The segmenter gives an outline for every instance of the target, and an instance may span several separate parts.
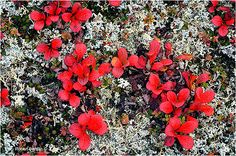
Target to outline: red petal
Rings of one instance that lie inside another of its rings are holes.
[[[192,149],[192,148],[194,144],[193,138],[189,136],[178,135],[177,138],[180,143],[181,144],[183,148],[188,149]]]
[[[137,64],[138,60],[138,56],[136,55],[131,55],[128,59],[129,63],[129,66],[135,66]]]
[[[173,137],[167,136],[165,139],[165,143],[163,143],[167,146],[169,146],[169,147],[173,145],[175,141],[175,138]]]
[[[108,130],[107,125],[105,122],[102,122],[102,126],[98,129],[94,131],[92,131],[96,134],[101,135],[105,134]]]
[[[71,17],[73,15],[70,13],[63,13],[62,15],[62,19],[66,22],[70,22],[71,21]]]
[[[181,123],[180,119],[176,117],[172,117],[171,119],[170,117],[169,124],[174,130],[178,129],[181,125]]]
[[[218,27],[222,25],[223,21],[221,17],[218,15],[217,15],[213,17],[211,21],[214,25]]]
[[[64,101],[68,101],[69,99],[69,95],[70,93],[68,91],[64,90],[60,90],[58,94],[59,98]]]
[[[84,135],[80,137],[79,142],[79,146],[82,151],[84,151],[88,149],[90,145],[91,141],[90,136],[86,133],[84,133]]]
[[[185,60],[190,61],[193,57],[193,55],[191,54],[182,54],[184,55],[180,55],[176,57],[178,60]]]
[[[69,128],[69,132],[77,138],[80,138],[84,133],[84,132],[81,128],[81,127],[79,123],[73,123]]]
[[[121,0],[108,0],[109,4],[112,6],[117,7],[121,5]]]
[[[90,119],[90,115],[88,113],[85,113],[81,114],[78,118],[78,123],[83,126],[87,126]]]
[[[74,94],[71,94],[69,98],[69,104],[73,107],[78,107],[80,104],[80,98]]]
[[[162,102],[159,107],[160,107],[160,110],[165,113],[168,114],[172,112],[173,110],[172,104],[170,102],[166,101],[167,102]]]
[[[87,51],[87,48],[85,44],[81,43],[77,44],[76,44],[74,53],[77,55],[78,59],[78,60],[82,59],[84,55]]]
[[[79,32],[81,30],[81,26],[79,22],[75,20],[72,20],[71,24],[70,25],[70,29],[74,32]]]
[[[209,74],[205,73],[204,73],[199,76],[198,77],[196,83],[199,84],[206,82],[209,80],[210,80]]]
[[[72,66],[76,61],[75,57],[73,55],[69,54],[70,55],[66,55],[64,59],[64,63],[68,66]]]
[[[185,123],[181,125],[182,126],[175,131],[183,133],[187,134],[192,133],[197,127],[198,125],[199,124],[193,121],[188,121],[186,122]]]
[[[34,24],[34,29],[38,31],[42,29],[44,26],[44,21],[42,20],[38,21],[37,20]]]
[[[55,40],[54,38],[51,42],[51,45],[53,49],[57,49],[61,47],[62,43],[62,40],[57,38]]]
[[[76,19],[77,19],[82,22],[85,22],[90,19],[88,18],[91,18],[92,14],[91,10],[87,9],[88,8],[84,8],[80,10],[79,10],[76,15]]]
[[[227,35],[228,33],[228,27],[226,25],[222,25],[218,30],[219,35],[223,37]]]
[[[112,70],[112,73],[115,78],[119,78],[123,75],[124,71],[123,68],[114,67]]]
[[[32,11],[30,14],[30,18],[35,21],[38,21],[44,19],[44,14],[37,11]]]
[[[99,66],[98,70],[100,75],[102,76],[106,74],[110,73],[111,69],[111,64],[109,63],[103,63]]]
[[[78,82],[77,82],[73,84],[73,88],[78,91],[81,92],[87,91],[85,90],[88,88],[85,88],[87,87],[82,85]]]

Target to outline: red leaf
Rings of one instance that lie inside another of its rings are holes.
[[[89,81],[92,81],[90,82],[97,80],[100,76],[99,72],[96,70],[92,70],[89,76]]]
[[[100,75],[102,76],[106,74],[110,73],[111,69],[111,64],[109,63],[103,63],[99,66],[98,70]]]
[[[149,58],[150,64],[152,64],[156,58],[158,54],[160,51],[161,45],[159,40],[157,39],[155,39],[150,42],[149,51],[147,54]]]
[[[59,57],[60,54],[58,50],[53,50],[52,48],[51,53],[51,57],[55,58]]]
[[[231,18],[230,20],[225,21],[226,25],[231,26],[229,25],[233,25],[235,20],[233,19],[235,18]]]
[[[192,133],[198,126],[198,122],[190,121],[189,121],[185,122],[185,123],[181,125],[182,126],[175,131],[183,133],[187,134]]]
[[[168,101],[164,102],[162,102],[159,107],[160,107],[160,110],[165,113],[168,114],[172,112],[173,110],[172,104]]]
[[[169,146],[169,147],[173,145],[175,141],[175,138],[173,137],[167,136],[165,139],[165,143],[163,143],[167,146]]]
[[[72,7],[72,14],[74,14],[83,7],[81,5],[79,2],[75,2]]]
[[[174,62],[170,59],[163,59],[159,62],[166,66],[170,65]]]
[[[121,5],[121,0],[108,0],[109,4],[112,6],[117,7]]]
[[[132,55],[128,58],[129,64],[129,66],[136,66],[137,62],[138,64],[138,59],[139,59],[137,55]]]
[[[101,115],[94,114],[96,115],[92,115],[88,123],[88,129],[94,132],[95,131],[100,129],[101,127],[102,129],[103,123],[103,119]]]
[[[164,83],[162,88],[164,88],[162,89],[166,91],[173,90],[175,88],[176,84],[176,82],[169,81],[165,83]]]
[[[136,63],[135,67],[139,69],[145,69],[146,65],[146,58],[144,56],[140,56],[138,59],[137,63]]]
[[[69,95],[70,93],[68,91],[64,90],[60,90],[58,94],[59,98],[64,101],[68,101],[69,99]]]
[[[115,67],[112,69],[112,73],[115,78],[119,78],[123,75],[124,71],[124,69],[122,68]]]
[[[73,84],[73,88],[78,91],[81,92],[87,91],[85,90],[88,88],[85,88],[87,87],[82,85],[78,82],[77,82]]]
[[[81,138],[79,137],[83,136],[84,132],[85,133],[82,129],[79,123],[75,123],[71,124],[71,126],[69,128],[69,132],[77,138]]]
[[[62,73],[58,74],[57,78],[62,81],[70,80],[72,76],[73,73],[70,71],[63,71]]]
[[[77,55],[78,59],[78,60],[82,59],[84,55],[87,51],[87,48],[85,44],[81,43],[77,44],[76,44],[74,53]]]
[[[218,15],[217,15],[213,17],[211,21],[214,25],[218,27],[222,25],[223,21],[221,17]]]
[[[211,0],[212,5],[215,7],[218,5],[218,0]]]
[[[38,21],[44,19],[45,15],[44,17],[44,14],[37,11],[32,11],[30,14],[30,18],[35,21]]]
[[[55,39],[54,38],[51,42],[51,45],[53,49],[57,49],[61,47],[62,43],[62,40],[58,38]]]
[[[71,17],[73,15],[70,13],[63,13],[62,15],[62,19],[66,22],[70,22],[71,21]]]
[[[209,7],[208,12],[213,13],[215,11],[215,7],[214,6],[210,6],[212,7]]]
[[[181,125],[181,122],[179,118],[177,117],[172,117],[171,119],[170,117],[169,124],[174,130],[178,129]]]
[[[94,56],[92,55],[90,55],[82,61],[82,64],[86,66],[92,66],[94,69],[96,66],[96,60]]]
[[[188,88],[183,88],[183,90],[182,88],[178,94],[178,101],[182,101],[180,102],[184,101],[185,102],[188,98],[190,94],[190,92]]]
[[[214,108],[213,108],[210,106],[206,104],[201,104],[199,107],[199,111],[200,111],[204,112],[206,116],[212,116],[214,113]]]
[[[65,80],[67,81],[63,81],[63,86],[64,90],[68,91],[68,92],[72,90],[73,86],[73,84],[71,80]]]
[[[188,149],[192,149],[192,148],[194,144],[193,138],[189,136],[178,135],[177,138],[180,143],[181,144],[183,148]]]
[[[218,30],[219,35],[223,37],[227,35],[228,33],[228,27],[225,25],[224,25],[220,26],[220,28]]]
[[[192,54],[186,54],[185,52],[185,54],[177,56],[176,58],[179,60],[185,60],[189,61],[192,60],[193,56]]]
[[[206,82],[209,80],[210,80],[209,74],[205,73],[204,73],[199,76],[198,77],[196,83],[199,84]]]
[[[124,48],[119,48],[118,53],[118,57],[122,64],[122,65],[126,65],[128,62],[128,54],[126,49]]]
[[[105,122],[102,122],[102,124],[100,128],[94,131],[92,131],[96,134],[101,135],[105,134],[108,130],[107,125]]]
[[[73,107],[78,107],[80,104],[80,98],[74,94],[71,94],[69,98],[69,104]]]
[[[73,65],[76,61],[75,57],[73,55],[69,54],[67,55],[66,55],[64,59],[64,63],[68,66],[73,66]]]
[[[172,126],[170,124],[166,126],[165,130],[165,134],[168,136],[175,137],[176,135],[174,130]]]
[[[211,102],[214,98],[215,94],[213,90],[208,90],[204,92],[203,93],[203,89],[202,87],[198,87],[196,90],[195,95],[195,102],[206,103],[207,103]]]
[[[152,67],[151,69],[157,71],[159,71],[163,69],[164,65],[163,64],[159,62],[155,62]]]
[[[83,126],[87,126],[89,122],[90,118],[91,114],[90,116],[88,113],[85,113],[81,114],[78,118],[78,123]]]
[[[38,44],[38,46],[36,48],[37,51],[43,53],[49,50],[49,46],[48,48],[47,44],[43,43],[42,43]]]
[[[82,151],[84,151],[88,149],[90,145],[91,141],[90,137],[87,133],[83,133],[85,134],[81,136],[79,140],[79,146]]]
[[[84,8],[80,10],[76,13],[75,17],[76,15],[76,19],[77,19],[81,22],[85,22],[90,19],[88,18],[91,18],[92,14],[91,10],[87,9],[88,8]]]
[[[81,30],[81,26],[79,22],[80,21],[74,20],[72,20],[70,24],[70,28],[74,33],[75,31],[75,33],[80,31]]]
[[[42,20],[38,21],[37,20],[34,24],[34,29],[38,31],[42,29],[44,26],[44,21]]]

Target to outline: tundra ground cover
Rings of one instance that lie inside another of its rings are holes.
[[[235,154],[234,140],[235,126],[235,99],[234,81],[235,71],[234,61],[235,49],[235,1],[229,1],[149,1],[66,1],[62,0],[48,1],[1,1],[1,91],[1,154],[32,155],[71,155],[86,154],[90,155],[115,154],[162,154],[166,155],[189,154],[227,154],[231,155]]]

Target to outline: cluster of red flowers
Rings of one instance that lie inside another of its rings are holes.
[[[217,0],[211,0],[211,4],[212,4],[208,10],[210,13],[214,13],[215,14],[211,21],[217,28],[218,26],[218,34],[223,37],[227,36],[228,32],[228,28],[232,25],[235,25],[234,15],[231,11],[230,7],[226,6],[219,6],[219,1]],[[234,2],[236,1],[232,0],[232,3],[236,3]]]
[[[49,2],[48,5],[43,8],[43,11],[45,12],[40,12],[35,10],[30,13],[30,17],[34,22],[34,29],[38,31],[42,29],[43,29],[44,25],[49,26],[54,22],[61,22],[59,19],[60,15],[62,17],[63,21],[67,23],[70,22],[70,27],[73,32],[78,32],[82,29],[81,28],[80,24],[85,22],[92,16],[92,12],[88,9],[86,8],[82,8],[81,4],[79,2],[75,2],[72,6],[72,3],[69,1],[71,0],[54,0],[56,1]],[[72,7],[70,10],[71,5]]]
[[[171,116],[165,130],[166,136],[165,146],[166,145],[171,147],[174,143],[176,137],[184,149],[191,149],[193,146],[193,140],[188,134],[193,132],[198,126],[198,120],[190,115],[195,111],[204,112],[208,117],[214,113],[214,109],[208,104],[213,100],[215,94],[213,90],[204,91],[203,87],[201,87],[201,84],[207,82],[210,78],[209,74],[205,73],[198,76],[194,75],[188,71],[183,71],[179,76],[184,78],[185,85],[177,86],[177,81],[173,77],[177,75],[180,72],[175,69],[176,65],[171,58],[172,52],[172,47],[171,43],[167,42],[165,44],[165,50],[162,51],[166,53],[161,53],[161,43],[159,39],[155,39],[150,42],[149,50],[146,56],[140,55],[142,56],[133,55],[129,56],[125,48],[120,48],[118,51],[118,56],[113,58],[111,63],[113,67],[112,72],[115,78],[119,78],[124,74],[124,70],[128,67],[134,67],[141,70],[145,73],[149,73],[150,75],[146,84],[146,88],[151,91],[153,98],[159,101],[159,107],[154,111],[160,111]],[[193,56],[189,54],[184,54],[176,57],[175,58],[180,61],[187,61],[191,60]],[[193,101],[191,101],[193,95],[195,95]]]
[[[6,106],[10,106],[11,103],[9,98],[8,95],[9,97],[9,92],[7,88],[2,88],[0,92],[0,107],[4,106],[8,107]]]

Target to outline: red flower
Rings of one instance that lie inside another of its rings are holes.
[[[200,84],[208,81],[209,79],[210,81],[210,77],[209,74],[205,73],[202,74],[198,76],[192,74],[192,73],[185,71],[183,73],[182,71],[182,76],[183,76],[187,85],[189,89],[194,90],[195,88],[194,82],[196,81],[196,84]]]
[[[177,95],[172,91],[168,91],[167,93],[167,97],[168,101],[165,101],[160,104],[160,110],[167,114],[171,113],[173,111],[173,107],[174,105],[177,109],[178,108],[184,105],[184,104],[189,97],[190,93],[189,89],[185,88],[183,89],[181,89],[179,93]]]
[[[207,10],[211,13],[213,13],[214,12],[216,7],[218,4],[218,0],[211,0],[212,6]]]
[[[62,43],[61,39],[55,38],[57,39],[54,39],[52,40],[50,45],[45,44],[47,43],[42,43],[38,44],[38,45],[36,49],[39,52],[44,54],[44,55],[45,60],[50,60],[52,58],[57,58],[59,55],[59,51],[57,50],[61,47]]]
[[[81,25],[79,24],[85,22],[92,16],[92,12],[88,9],[86,8],[82,8],[81,4],[79,2],[75,2],[73,6],[72,5],[72,10],[71,12],[67,12],[62,14],[62,19],[66,22],[70,22],[70,27],[73,32],[79,32],[81,29]]]
[[[193,138],[186,134],[192,133],[198,126],[198,121],[194,118],[190,116],[187,116],[187,120],[185,123],[181,124],[181,120],[179,118],[175,117],[174,117],[169,120],[169,124],[167,125],[165,129],[165,133],[167,136],[165,141],[165,145],[167,146],[171,146],[174,144],[175,140],[176,137],[177,139],[182,146],[183,148],[188,149],[192,149],[192,148],[194,144]]]
[[[129,65],[128,56],[127,52],[125,48],[119,48],[118,53],[118,57],[113,57],[111,63],[113,67],[112,72],[112,74],[115,75],[113,76],[117,78],[121,77],[124,72],[124,68],[128,66]]]
[[[9,92],[7,88],[2,88],[0,94],[0,107],[5,106],[10,106],[11,103],[9,97],[8,99],[9,93]]]
[[[52,22],[57,22],[59,18],[59,14],[61,13],[61,8],[58,7],[58,2],[50,2],[49,5],[44,7],[44,11],[49,14],[48,19],[49,17]]]
[[[108,0],[109,4],[112,6],[117,7],[121,5],[121,0]]]
[[[161,82],[159,76],[155,74],[151,73],[149,79],[149,80],[146,85],[146,88],[151,91],[152,91],[153,94],[157,96],[164,90],[166,91],[171,90],[173,90],[174,86],[175,88],[175,83],[170,81],[166,82],[165,84],[161,84]]]
[[[108,129],[107,128],[107,124],[103,121],[103,117],[101,115],[97,114],[96,115],[94,111],[89,111],[88,113],[84,113],[79,116],[78,119],[78,123],[73,123],[69,128],[69,132],[77,138],[79,139],[79,143],[78,141],[79,146],[82,151],[87,150],[89,147],[91,142],[91,138],[90,137],[87,133],[86,131],[89,130],[98,135],[102,135],[106,133]]]
[[[213,115],[214,111],[214,109],[209,105],[207,104],[210,103],[214,98],[215,94],[213,90],[208,90],[204,92],[203,93],[203,89],[202,87],[198,87],[195,92],[195,98],[193,104],[191,104],[189,109],[195,111],[200,111],[205,113],[205,115],[209,116]]]
[[[232,15],[228,12],[229,13],[225,13],[224,17],[224,21],[219,15],[214,16],[211,21],[215,26],[219,27],[218,31],[219,35],[223,37],[227,35],[228,33],[228,26],[233,25],[234,23],[234,18],[230,16]]]
[[[161,47],[160,41],[157,39],[155,39],[151,41],[149,47],[149,53],[148,51],[147,55],[149,58],[149,63],[152,64],[155,60],[160,51]]]
[[[65,89],[61,89],[58,94],[59,98],[64,101],[69,101],[69,104],[73,107],[78,107],[80,104],[80,99],[75,93],[71,93],[72,88],[73,90],[73,85],[72,81],[68,80],[64,80],[66,81],[63,81],[63,88]]]
[[[45,23],[47,26],[51,25],[52,22],[50,18],[46,17],[44,13],[41,13],[37,11],[33,11],[30,13],[30,17],[34,22],[34,29],[38,31],[39,30],[40,30],[44,27]]]

